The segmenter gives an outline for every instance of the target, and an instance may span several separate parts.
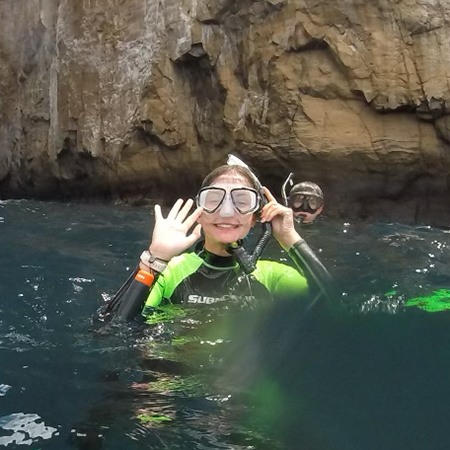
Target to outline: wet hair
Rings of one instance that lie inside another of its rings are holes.
[[[225,174],[234,174],[243,176],[249,183],[251,187],[257,190],[260,188],[259,184],[250,170],[245,167],[237,165],[223,165],[218,167],[208,174],[204,179],[202,183],[201,188],[211,185],[216,179]]]
[[[324,197],[322,189],[316,184],[312,182],[308,181],[304,181],[293,186],[289,193],[289,197],[296,194],[311,195],[319,198],[323,200]]]

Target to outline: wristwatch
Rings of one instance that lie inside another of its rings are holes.
[[[147,266],[154,271],[160,273],[167,267],[167,261],[165,261],[154,256],[147,250],[141,254],[140,259],[143,264]]]

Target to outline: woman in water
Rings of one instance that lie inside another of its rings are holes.
[[[286,297],[331,296],[328,287],[330,275],[295,229],[292,209],[279,204],[267,188],[262,188],[258,180],[248,168],[238,165],[225,165],[217,168],[205,178],[195,200],[196,208],[191,212],[194,203],[192,199],[177,201],[165,218],[159,205],[155,205],[155,224],[149,249],[142,253],[138,269],[119,291],[106,311],[127,320],[140,313],[148,319],[158,307],[169,304],[204,305],[221,302],[248,303],[255,299]],[[274,261],[257,260],[250,271],[241,264],[234,250],[238,247],[258,220],[263,224],[270,224],[274,237],[291,258],[295,267]],[[186,251],[200,240],[202,233],[204,238],[193,251]]]

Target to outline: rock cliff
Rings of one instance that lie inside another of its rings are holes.
[[[283,179],[293,170],[296,181],[308,179],[319,183],[325,191],[327,213],[332,216],[449,224],[450,112],[450,0],[136,0],[1,0],[0,15],[0,197],[24,196],[46,198],[107,196],[164,198],[194,194],[200,180],[231,151],[243,157],[278,194]]]

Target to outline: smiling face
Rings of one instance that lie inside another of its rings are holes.
[[[202,227],[205,237],[205,248],[209,251],[219,255],[229,255],[225,249],[226,244],[233,243],[246,236],[256,221],[254,213],[242,214],[238,213],[234,206],[229,194],[232,189],[252,186],[248,179],[244,176],[237,173],[230,172],[221,175],[214,180],[209,186],[214,187],[219,187],[225,189],[227,193],[226,198],[217,210],[210,214],[203,212],[198,220]]]

